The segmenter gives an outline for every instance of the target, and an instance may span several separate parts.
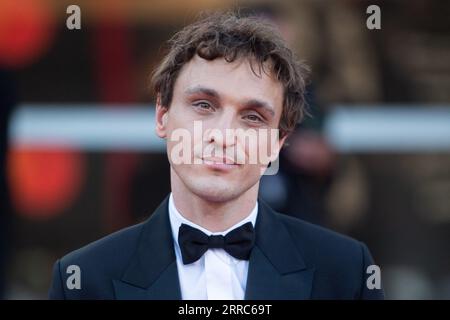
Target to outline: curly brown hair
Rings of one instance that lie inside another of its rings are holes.
[[[253,58],[257,63],[260,75],[261,70],[265,72],[265,64],[269,62],[271,71],[282,84],[284,89],[283,108],[279,126],[281,137],[289,134],[302,119],[305,113],[305,91],[306,79],[309,72],[308,67],[297,59],[282,37],[278,30],[271,24],[259,18],[250,16],[243,17],[235,12],[211,14],[185,27],[177,33],[168,41],[169,49],[168,53],[153,74],[152,79],[153,88],[160,98],[160,103],[167,108],[171,105],[174,85],[178,75],[183,66],[191,60],[195,54],[206,60],[213,60],[217,58],[224,58],[228,63],[240,58]],[[252,71],[257,74],[252,63],[251,65]]]

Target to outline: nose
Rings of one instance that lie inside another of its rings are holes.
[[[236,142],[231,132],[235,127],[234,121],[235,117],[234,113],[231,111],[223,111],[220,116],[211,121],[210,125],[206,128],[204,137],[207,143],[214,143],[217,147],[225,149],[234,146]]]

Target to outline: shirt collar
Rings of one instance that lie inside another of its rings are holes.
[[[169,199],[169,203],[168,208],[170,221],[174,242],[178,247],[178,234],[179,228],[183,223],[198,229],[208,235],[225,235],[230,231],[250,221],[255,227],[255,224],[258,212],[258,204],[257,200],[255,206],[252,210],[248,216],[228,229],[222,232],[212,232],[202,227],[187,219],[179,212],[175,206],[173,198],[173,194],[171,192]]]

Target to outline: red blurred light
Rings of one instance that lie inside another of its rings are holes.
[[[0,66],[11,68],[23,67],[33,62],[47,50],[51,43],[54,33],[54,19],[48,1],[42,0],[0,0]]]
[[[37,218],[49,218],[59,214],[73,202],[78,195],[85,175],[83,154],[76,150],[70,150],[66,149],[62,150],[49,150],[41,149],[37,150],[25,149],[13,149],[9,151],[8,160],[8,171],[12,202],[18,213],[28,217]]]

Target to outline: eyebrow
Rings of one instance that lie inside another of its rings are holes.
[[[204,94],[213,98],[218,99],[219,99],[219,94],[216,90],[209,88],[201,86],[197,86],[195,87],[189,88],[184,92],[187,94]]]
[[[247,108],[253,108],[261,110],[266,112],[270,114],[272,117],[275,116],[275,112],[273,107],[268,103],[257,99],[250,99],[246,101],[242,104]],[[219,100],[220,99],[220,95],[219,94],[216,90],[202,86],[194,86],[196,87],[189,88],[185,90],[185,93],[190,95],[193,94],[204,94],[211,97]]]
[[[272,117],[275,116],[275,112],[273,108],[271,105],[263,101],[256,99],[251,99],[247,101],[243,104],[247,107],[251,107],[253,108],[262,110],[270,114]]]

